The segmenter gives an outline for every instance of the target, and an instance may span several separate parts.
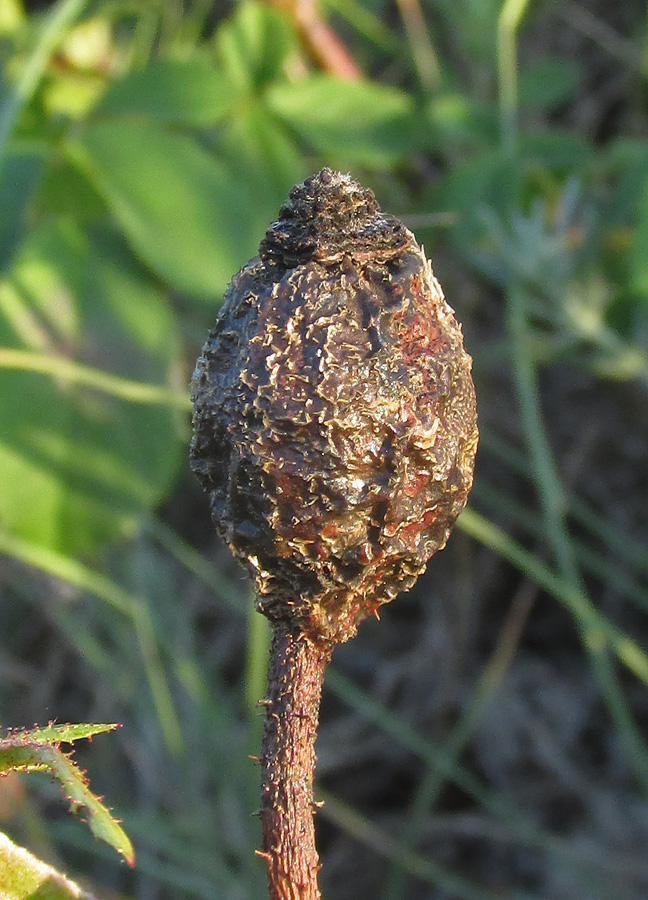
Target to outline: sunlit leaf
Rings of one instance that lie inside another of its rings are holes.
[[[297,49],[297,40],[293,27],[287,18],[268,4],[254,0],[246,0],[238,6],[234,15],[218,29],[215,40],[217,58],[225,72],[232,89],[245,93],[259,91],[283,74],[283,67],[290,53]]]
[[[136,69],[112,84],[96,109],[96,113],[122,113],[146,116],[162,121],[197,127],[208,127],[220,121],[232,104],[232,93],[230,84],[225,80],[222,73],[203,57],[196,55],[184,60],[156,60],[144,69]]]
[[[178,458],[178,419],[171,409],[130,403],[91,388],[41,374],[3,369],[0,374],[0,526],[8,533],[45,547],[74,554],[94,548],[98,543],[124,534],[134,526],[138,515],[150,508],[163,494],[175,472]],[[64,223],[37,230],[22,247],[5,279],[0,282],[0,346],[37,350],[67,357],[144,382],[165,383],[177,359],[178,346],[173,316],[152,285],[136,270],[120,243],[97,232],[92,243],[75,225]]]
[[[94,836],[104,841],[115,848],[124,858],[129,865],[133,866],[135,856],[131,842],[119,824],[99,799],[89,788],[82,773],[68,756],[53,748],[49,747],[44,755],[50,766],[52,773],[62,782],[64,793],[70,802],[73,812],[82,812]]]
[[[91,895],[61,873],[38,859],[26,850],[10,841],[4,834],[0,833],[0,896],[5,900],[33,900],[40,898],[47,900],[92,900]]]
[[[102,71],[113,54],[113,31],[109,19],[101,15],[92,17],[86,18],[70,30],[66,36],[59,51],[61,58],[65,60],[71,68],[82,71]]]
[[[103,92],[105,85],[105,80],[102,76],[92,72],[64,71],[51,80],[43,92],[43,107],[50,116],[65,116],[71,119],[82,120],[95,105]]]
[[[164,279],[178,289],[215,304],[220,298],[232,274],[255,253],[261,235],[252,233],[249,224],[254,204],[246,186],[222,162],[190,138],[173,132],[158,124],[117,120],[91,125],[72,151],[106,199],[117,221],[140,257]]]
[[[291,83],[276,83],[266,93],[266,102],[272,111],[307,143],[340,166],[355,164],[370,167],[383,167],[411,157],[416,150],[418,140],[418,120],[412,98],[398,89],[370,82],[348,82],[324,75],[317,75]]]
[[[115,723],[104,724],[98,723],[68,723],[59,725],[51,724],[47,726],[39,727],[29,731],[29,739],[36,743],[51,743],[55,742],[70,743],[82,739],[91,739],[95,736],[113,731],[121,727]]]
[[[229,166],[241,179],[245,178],[255,197],[254,207],[249,210],[250,225],[260,240],[268,225],[276,216],[280,207],[286,200],[291,187],[309,174],[307,163],[299,152],[295,142],[283,126],[259,102],[254,102],[232,120],[225,132],[223,141]]]

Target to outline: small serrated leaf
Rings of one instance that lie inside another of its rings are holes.
[[[77,740],[84,739],[90,739],[97,734],[106,733],[113,731],[121,727],[120,723],[100,724],[78,723],[73,724],[68,723],[59,725],[50,724],[46,727],[35,729],[26,733],[32,742],[45,744],[58,743],[72,743]]]
[[[71,754],[62,753],[59,746],[61,742],[70,743],[76,740],[113,730],[119,726],[115,724],[69,724],[58,726],[51,724],[44,728],[12,733],[0,741],[0,776],[12,771],[30,772],[35,771],[48,771],[60,780],[65,795],[69,801],[73,812],[85,811],[88,825],[95,836],[113,846],[124,858],[129,866],[133,866],[135,858],[133,847],[128,837],[110,812],[90,789],[84,772],[72,761]]]
[[[128,837],[111,813],[92,792],[89,788],[84,774],[72,761],[69,756],[50,748],[52,770],[61,782],[74,811],[85,810],[88,824],[94,836],[113,846],[124,858],[129,866],[133,867],[135,859],[134,849]]]

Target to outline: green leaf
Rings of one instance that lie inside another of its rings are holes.
[[[307,166],[294,141],[283,126],[258,102],[252,102],[233,120],[223,134],[224,149],[230,169],[237,172],[240,178],[245,179],[255,199],[254,205],[249,212],[249,224],[259,236],[263,235],[269,223],[276,218],[279,209],[286,200],[293,185],[308,175]]]
[[[209,127],[219,122],[232,105],[232,89],[222,73],[205,59],[198,55],[185,60],[158,60],[151,63],[144,69],[131,71],[122,79],[111,84],[95,111],[98,114],[127,114],[142,115],[164,122],[196,127]]]
[[[0,525],[4,531],[37,545],[73,555],[91,550],[100,543],[132,531],[139,516],[160,500],[176,470],[179,448],[177,414],[165,406],[136,405],[86,386],[44,374],[0,369]],[[178,345],[175,322],[170,311],[119,242],[104,233],[94,234],[92,242],[74,224],[62,223],[38,229],[22,247],[5,279],[0,282],[0,347],[34,349],[144,381],[167,383],[171,366],[177,365]]]
[[[37,200],[39,213],[45,220],[58,218],[67,215],[82,223],[95,223],[105,217],[108,212],[107,204],[91,182],[73,161],[65,157],[51,154],[47,161]]]
[[[118,823],[89,788],[83,772],[75,765],[70,756],[63,753],[59,746],[61,739],[70,742],[82,737],[90,737],[94,734],[112,730],[115,726],[72,725],[12,733],[6,738],[0,738],[0,773],[5,774],[10,771],[48,771],[60,781],[64,794],[70,802],[73,813],[82,810],[87,817],[88,826],[96,837],[107,842],[123,855],[130,866],[134,865],[134,852],[131,842]]]
[[[122,727],[116,723],[103,724],[91,723],[68,723],[61,725],[52,725],[36,728],[28,732],[30,740],[36,743],[72,743],[77,740],[84,739],[90,740],[96,735],[110,732]]]
[[[116,120],[95,124],[87,129],[78,145],[71,147],[71,151],[104,196],[113,214],[137,253],[158,275],[180,290],[212,303],[220,298],[230,278],[256,251],[262,234],[251,233],[249,211],[255,207],[244,182],[236,179],[228,168],[191,138],[174,133],[157,124]]]
[[[0,170],[0,268],[5,265],[22,235],[27,207],[32,196],[40,181],[43,171],[43,159],[39,156],[23,153],[9,153],[5,158]]]
[[[520,73],[518,81],[518,99],[521,107],[550,110],[563,103],[567,102],[578,90],[580,77],[580,70],[578,65],[574,60],[563,57],[556,57],[546,56],[535,60]]]
[[[65,876],[40,860],[23,848],[14,844],[4,834],[0,833],[0,897],[4,900],[92,900],[91,895]]]
[[[5,0],[0,6],[0,35],[5,36],[17,31],[24,21],[25,15],[21,0]]]
[[[116,849],[131,867],[134,863],[135,853],[128,837],[110,812],[90,790],[85,782],[83,774],[76,766],[69,757],[54,748],[48,747],[44,755],[52,772],[62,783],[64,792],[69,800],[74,812],[82,811],[93,834]]]
[[[0,739],[0,776],[4,776],[12,772],[30,772],[47,770],[49,766],[38,749],[25,738],[11,740]]]
[[[43,109],[49,117],[54,119],[63,117],[74,120],[81,121],[85,119],[97,103],[105,90],[105,77],[93,72],[64,71],[49,78],[42,92]]]
[[[420,141],[414,105],[411,97],[398,89],[369,82],[347,82],[325,75],[316,75],[293,83],[275,84],[266,93],[267,106],[286,124],[315,149],[340,165],[360,165],[372,168],[381,168],[411,157]]]
[[[241,93],[258,92],[283,75],[283,68],[290,52],[296,52],[298,45],[294,29],[288,18],[265,3],[246,0],[239,5],[235,14],[217,30],[215,41],[217,58],[224,71],[232,89]]]

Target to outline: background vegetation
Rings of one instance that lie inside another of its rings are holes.
[[[64,812],[50,780],[0,781],[0,829],[108,896],[240,900],[264,897],[264,867],[252,854],[258,843],[258,773],[248,758],[258,747],[267,635],[242,575],[212,532],[205,499],[188,471],[188,379],[230,275],[250,258],[292,184],[326,164],[352,172],[415,231],[461,321],[474,360],[482,436],[474,493],[447,550],[432,561],[426,577],[336,653],[326,680],[319,750],[319,795],[327,800],[318,820],[325,897],[337,900],[532,900],[639,900],[648,894],[648,549],[648,107],[648,30],[644,3],[585,0],[342,0],[222,3],[209,0],[64,0],[50,5],[1,0],[0,31],[0,718],[5,727],[64,721],[120,721],[121,731],[76,752],[137,845],[137,867],[131,871]]]

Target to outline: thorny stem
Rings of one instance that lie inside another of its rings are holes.
[[[270,655],[266,712],[261,758],[262,786],[261,816],[263,835],[263,849],[257,853],[267,861],[270,900],[321,900],[317,877],[320,866],[315,844],[313,790],[313,778],[316,760],[315,745],[322,685],[325,671],[331,656],[332,645],[311,641],[299,628],[280,622],[275,626]]]

